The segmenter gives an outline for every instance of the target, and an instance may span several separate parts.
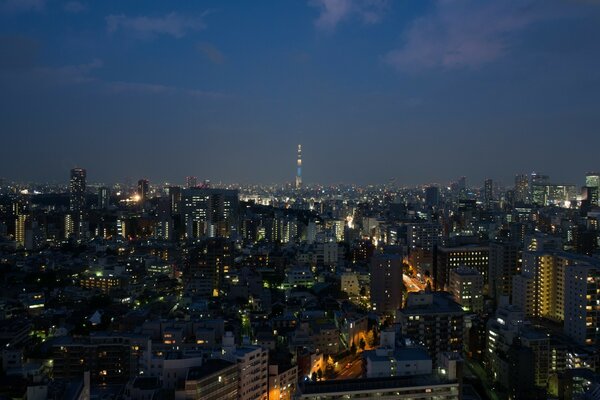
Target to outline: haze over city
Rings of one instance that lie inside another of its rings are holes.
[[[20,181],[65,181],[65,170],[85,165],[93,182],[116,182],[143,175],[156,182],[181,182],[190,173],[214,181],[249,183],[283,183],[293,179],[295,144],[304,144],[306,183],[385,183],[392,179],[401,184],[447,182],[462,174],[479,181],[488,176],[509,184],[514,174],[537,171],[549,174],[558,181],[581,183],[581,171],[593,170],[600,141],[598,130],[600,123],[600,49],[595,38],[600,37],[600,5],[594,1],[557,0],[543,1],[429,1],[341,0],[238,2],[148,2],[143,5],[118,1],[4,0],[0,5],[0,114],[1,127],[0,170],[4,178]]]
[[[280,0],[246,1],[0,0],[0,400],[600,400],[600,0]]]

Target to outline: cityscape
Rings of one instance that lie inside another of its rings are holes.
[[[428,0],[408,2],[385,0],[333,0],[140,4],[49,0],[1,0],[0,17],[0,400],[332,400],[336,399],[475,400],[600,400],[600,68],[600,49],[593,37],[600,37],[600,7],[596,1]]]

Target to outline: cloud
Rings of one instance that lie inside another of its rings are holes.
[[[315,22],[317,29],[330,32],[334,30],[339,23],[351,19],[358,19],[366,24],[373,24],[379,22],[388,8],[390,3],[389,0],[310,0],[310,5],[319,9],[320,13]]]
[[[39,46],[38,42],[30,38],[19,36],[0,36],[0,70],[23,70],[33,68],[38,54]]]
[[[222,64],[225,62],[225,58],[221,51],[211,44],[206,42],[202,42],[197,44],[196,48],[208,59],[215,64]]]
[[[178,38],[185,36],[188,32],[205,29],[206,26],[203,20],[204,14],[198,17],[191,17],[173,12],[161,17],[150,17],[146,16],[128,17],[122,14],[118,15],[109,15],[106,19],[108,32],[113,33],[119,30],[125,30],[130,31],[142,37],[150,37],[161,34],[169,35]]]
[[[86,6],[80,2],[76,1],[70,1],[66,3],[63,6],[64,11],[71,13],[79,13],[86,10]]]
[[[45,6],[45,0],[5,0],[0,2],[0,11],[7,13],[16,13],[32,11],[42,11]]]
[[[405,40],[403,45],[385,55],[384,61],[399,69],[417,70],[423,68],[476,68],[496,60],[508,53],[518,33],[534,23],[550,16],[550,9],[534,1],[511,0],[493,1],[471,0],[438,0],[432,13],[415,20],[405,32]]]
[[[217,92],[204,91],[193,89],[182,88],[174,86],[158,84],[120,81],[114,81],[110,82],[104,82],[105,88],[111,93],[133,93],[155,95],[185,95],[195,97],[222,98],[227,97],[225,94]]]
[[[45,67],[36,69],[36,73],[47,78],[47,80],[55,84],[79,84],[97,81],[97,79],[91,75],[92,71],[99,69],[103,66],[103,62],[97,58],[88,63],[62,66],[58,67]]]

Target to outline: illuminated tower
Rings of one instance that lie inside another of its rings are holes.
[[[297,156],[297,172],[296,181],[295,183],[296,189],[300,189],[302,185],[302,173],[301,175],[302,169],[301,146],[301,145],[298,145]]]
[[[71,170],[70,175],[69,189],[70,197],[70,211],[78,213],[82,213],[85,206],[86,177],[86,170],[82,168],[75,168]]]

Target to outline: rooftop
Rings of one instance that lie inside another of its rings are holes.
[[[188,380],[198,380],[206,377],[225,369],[235,365],[234,363],[225,360],[219,359],[210,359],[206,361],[199,367],[193,367],[189,369],[187,377]]]

